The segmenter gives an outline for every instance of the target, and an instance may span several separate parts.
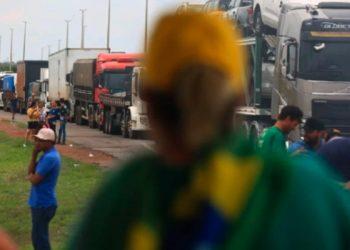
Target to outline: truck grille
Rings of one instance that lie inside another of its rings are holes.
[[[344,100],[312,100],[312,111],[313,117],[318,119],[324,122],[327,128],[336,128],[340,130],[344,134],[350,136],[350,101]]]

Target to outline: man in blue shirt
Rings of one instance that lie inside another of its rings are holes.
[[[50,127],[54,132],[55,134],[55,138],[57,138],[56,127],[56,122],[59,121],[60,117],[60,110],[57,106],[57,102],[56,101],[52,101],[51,104],[50,110],[49,110],[47,118],[48,119],[48,123]]]
[[[28,174],[27,178],[32,184],[30,195],[28,203],[31,208],[32,218],[32,242],[35,250],[44,250],[51,249],[49,239],[49,223],[54,216],[57,208],[57,203],[55,189],[61,166],[61,159],[59,154],[55,147],[55,135],[54,131],[48,128],[42,128],[35,137],[35,146],[32,155],[31,161],[28,168]],[[37,162],[37,158],[40,152],[44,153]]]
[[[304,127],[304,135],[303,139],[293,143],[289,148],[288,151],[293,155],[301,155],[299,154],[308,155],[312,155],[317,149],[320,145],[321,140],[323,133],[325,129],[324,123],[314,118],[310,118],[306,120]]]

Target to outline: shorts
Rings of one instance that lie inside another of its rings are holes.
[[[27,128],[30,129],[34,129],[32,130],[36,129],[39,129],[39,122],[37,121],[28,121],[28,125]]]

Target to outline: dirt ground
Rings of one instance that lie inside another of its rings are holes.
[[[70,144],[69,141],[67,145],[56,145],[56,147],[61,154],[62,155],[84,163],[100,165],[99,166],[103,167],[108,167],[112,166],[114,158],[110,155],[107,154],[100,151],[89,149],[81,146]],[[26,129],[21,126],[17,123],[14,123],[6,119],[0,118],[0,130],[12,137],[21,138],[25,138]]]

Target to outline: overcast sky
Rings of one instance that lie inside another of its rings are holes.
[[[2,62],[9,59],[10,49],[10,28],[14,28],[13,61],[22,60],[24,25],[23,20],[28,21],[27,45],[26,59],[41,59],[41,52],[44,47],[44,58],[47,59],[48,45],[51,45],[51,53],[58,50],[58,40],[61,39],[61,48],[65,47],[65,38],[66,30],[65,19],[72,19],[70,27],[70,38],[69,47],[80,47],[81,21],[81,15],[79,9],[87,9],[86,14],[86,32],[85,47],[106,47],[106,42],[107,6],[108,0],[0,0],[0,35],[2,38],[0,60]],[[112,0],[111,31],[111,47],[113,51],[139,52],[143,49],[144,26],[145,0]],[[149,0],[150,20],[151,26],[161,13],[173,9],[185,0]],[[206,0],[188,0],[192,3],[204,3]]]

